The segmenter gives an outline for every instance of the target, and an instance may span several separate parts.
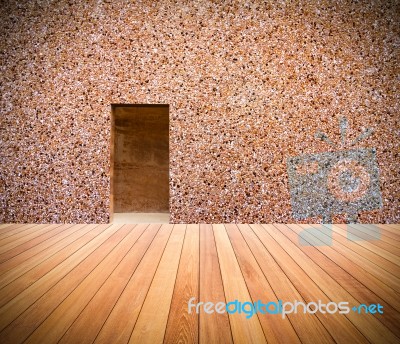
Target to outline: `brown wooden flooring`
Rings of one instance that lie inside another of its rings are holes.
[[[352,225],[352,232],[359,240],[348,240],[346,225],[332,226],[332,244],[328,246],[330,236],[317,225],[194,225],[190,224],[162,225],[43,225],[24,225],[0,224],[0,343],[231,343],[400,343],[400,225],[380,225],[380,240],[375,239],[369,225]],[[290,314],[284,319],[278,314],[257,314],[247,320],[245,313],[228,314],[188,312],[188,300],[193,297],[199,302],[260,301],[306,302],[349,302],[350,307],[364,304],[378,303],[383,306],[384,314],[334,313]],[[299,233],[310,226],[316,228],[306,239],[315,246],[299,244]]]

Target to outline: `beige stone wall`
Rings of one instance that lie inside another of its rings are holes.
[[[349,149],[340,143],[339,117],[348,118],[348,139],[354,139],[367,127],[374,128],[375,133],[352,148],[375,148],[383,208],[361,212],[359,220],[365,222],[399,222],[400,161],[399,124],[399,1],[393,1],[278,1],[81,1],[5,1],[0,8],[1,59],[0,148],[0,222],[107,222],[109,218],[111,103],[161,103],[170,105],[170,209],[172,222],[294,222],[287,169],[287,158],[304,154]],[[336,145],[331,145],[314,137],[316,130],[324,131]],[[320,220],[310,217],[309,222]]]

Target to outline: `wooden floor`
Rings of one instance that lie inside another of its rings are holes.
[[[380,225],[380,240],[375,240],[370,226],[362,225],[352,226],[352,234],[357,236],[356,241],[347,238],[345,225],[335,225],[331,236],[314,224],[315,231],[309,231],[307,244],[299,244],[299,233],[312,225],[145,225],[6,225],[0,225],[0,343],[195,343],[395,343],[400,343],[400,225]],[[333,314],[318,312],[313,314],[293,313],[284,318],[279,314],[257,314],[247,320],[245,313],[206,314],[203,308],[199,314],[188,312],[188,302],[191,297],[204,302],[255,301],[312,302],[348,302],[351,308],[362,303],[383,305],[384,314],[359,314],[351,310],[348,314]]]

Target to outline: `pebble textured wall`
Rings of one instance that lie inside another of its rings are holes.
[[[110,116],[112,103],[161,103],[170,105],[170,209],[172,222],[295,222],[292,211],[286,159],[300,155],[347,149],[341,142],[338,123],[342,117],[348,120],[348,139],[353,140],[368,127],[375,132],[352,148],[376,148],[382,208],[360,212],[358,220],[362,222],[399,222],[400,182],[399,98],[400,52],[399,1],[208,1],[204,0],[190,1],[16,1],[10,0],[2,3],[0,10],[1,57],[0,180],[1,209],[0,222],[109,222],[110,165]],[[324,132],[337,147],[315,137],[317,131]],[[344,222],[344,214],[335,214],[332,221]],[[312,217],[301,221],[318,222],[322,218]]]

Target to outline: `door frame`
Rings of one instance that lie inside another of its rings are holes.
[[[109,215],[109,223],[113,223],[114,211],[114,181],[115,183],[114,174],[114,170],[115,148],[115,109],[119,107],[167,107],[168,109],[168,116],[170,112],[170,108],[169,104],[137,104],[127,103],[129,104],[121,103],[111,103],[111,119],[110,142],[110,192]]]

